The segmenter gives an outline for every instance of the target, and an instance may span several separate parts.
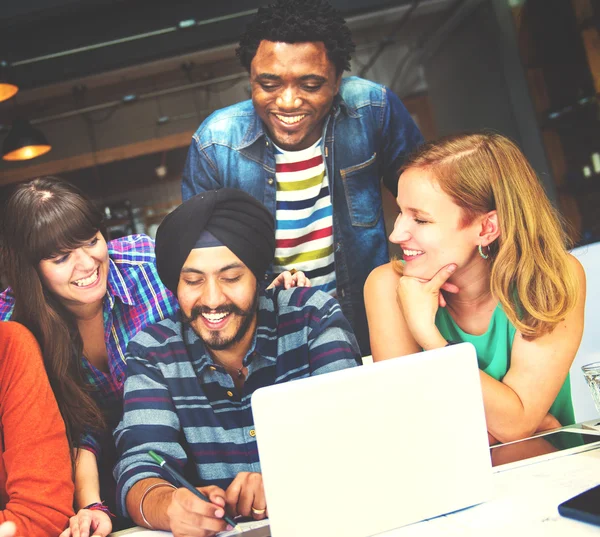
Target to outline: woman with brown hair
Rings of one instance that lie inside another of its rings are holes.
[[[402,247],[403,258],[373,270],[364,288],[373,357],[375,361],[401,356],[465,341],[472,343],[477,351],[490,442],[505,442],[529,436],[536,431],[574,422],[568,373],[582,338],[585,295],[585,275],[580,263],[567,252],[567,240],[559,219],[528,162],[517,146],[503,136],[495,134],[455,135],[423,146],[405,164],[399,179],[397,201],[400,212],[389,239]]]
[[[146,236],[136,235],[107,242],[102,215],[90,200],[72,185],[54,178],[41,178],[18,186],[6,205],[2,232],[4,241],[3,269],[10,287],[0,295],[0,320],[14,319],[29,328],[40,344],[46,369],[63,418],[75,465],[75,505],[79,512],[71,521],[71,531],[87,537],[90,529],[97,535],[106,536],[112,529],[110,511],[114,511],[114,482],[111,471],[115,461],[114,446],[111,433],[122,416],[122,394],[125,377],[125,349],[129,340],[138,330],[173,313],[177,309],[176,299],[164,288],[156,273],[153,241]]]

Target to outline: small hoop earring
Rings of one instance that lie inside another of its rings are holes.
[[[483,259],[487,259],[491,256],[489,256],[489,252],[490,250],[488,245],[488,254],[485,254],[483,251],[482,246],[483,245],[479,244],[478,249],[480,255]]]

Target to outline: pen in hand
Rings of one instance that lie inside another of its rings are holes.
[[[159,455],[151,450],[148,453],[157,464],[168,471],[175,480],[183,487],[205,502],[212,503],[208,497],[199,491],[172,466],[168,463]],[[223,519],[235,529],[239,529],[235,521],[227,515],[224,515]]]

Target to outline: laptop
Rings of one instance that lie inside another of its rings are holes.
[[[400,358],[259,389],[252,396],[252,407],[272,537],[367,537],[484,502],[490,495],[492,471],[476,353],[472,344],[464,343]]]

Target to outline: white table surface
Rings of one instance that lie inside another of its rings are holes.
[[[485,503],[453,513],[380,534],[378,537],[423,537],[427,536],[462,537],[503,537],[538,536],[559,537],[600,536],[600,527],[563,517],[558,513],[557,506],[564,501],[600,483],[600,447],[595,449],[545,460],[533,460],[530,464],[494,473],[492,498]]]

